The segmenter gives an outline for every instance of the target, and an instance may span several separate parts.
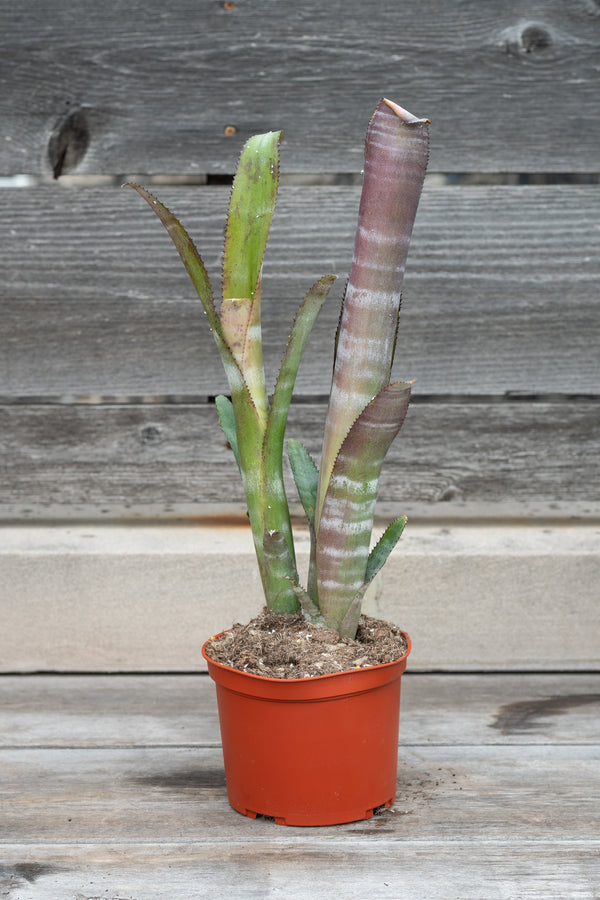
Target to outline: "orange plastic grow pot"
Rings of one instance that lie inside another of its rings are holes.
[[[411,647],[409,637],[405,635],[408,646],[404,655],[395,662],[306,679],[275,679],[241,672],[211,660],[201,648],[216,687],[228,797],[232,808],[252,818],[260,814],[275,818],[277,823],[291,825],[329,825],[369,818],[377,807],[389,807],[395,798],[397,770],[400,682]]]

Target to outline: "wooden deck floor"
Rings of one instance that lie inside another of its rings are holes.
[[[285,828],[265,819],[249,820],[231,810],[226,799],[213,687],[207,676],[5,676],[0,678],[0,897],[15,900],[178,900],[208,897],[243,898],[392,898],[396,900],[455,898],[600,898],[599,813],[600,675],[441,675],[407,674],[403,679],[398,795],[394,808],[365,822],[326,828]]]

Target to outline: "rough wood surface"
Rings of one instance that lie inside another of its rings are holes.
[[[410,4],[344,2],[276,4],[268,0],[225,2],[177,0],[166,9],[161,1],[30,3],[26,16],[20,6],[2,0],[1,79],[4,140],[0,144],[1,172],[158,172],[179,173],[232,172],[240,142],[253,133],[283,127],[289,149],[289,167],[296,171],[358,172],[362,165],[363,136],[369,116],[382,93],[392,97],[417,114],[431,116],[434,130],[432,169],[451,171],[597,171],[599,133],[597,67],[600,34],[597,3],[585,0],[566,5],[558,0],[540,0],[528,10],[519,0],[449,4],[436,0]]]
[[[495,896],[507,900],[562,900],[573,897],[596,900],[599,878],[596,840],[529,840],[524,832],[515,842],[481,838],[475,842],[456,834],[453,840],[441,838],[426,840],[380,835],[376,830],[377,818],[362,839],[344,836],[347,846],[316,835],[284,840],[207,842],[202,840],[136,844],[125,841],[115,844],[21,844],[4,844],[0,884],[11,900],[141,900],[165,900],[165,888],[172,900],[210,900],[217,895],[237,900],[275,900],[283,895],[288,900],[306,900],[307,896],[322,900],[333,895],[349,900],[408,898],[415,900],[473,900]]]
[[[395,371],[398,378],[416,378],[415,394],[500,394],[511,392],[599,393],[597,287],[600,276],[600,186],[510,187],[426,188],[420,207],[408,263]],[[5,212],[0,222],[0,299],[2,303],[0,397],[48,397],[67,401],[75,396],[208,396],[227,389],[225,379],[196,295],[167,235],[135,193],[109,189],[65,190],[49,187],[1,193]],[[282,187],[265,263],[263,296],[265,357],[269,378],[273,383],[297,304],[314,280],[331,271],[340,277],[312,334],[296,387],[300,395],[328,395],[340,297],[351,259],[360,187]],[[170,188],[157,191],[194,235],[217,287],[227,201],[228,188]]]
[[[60,675],[0,676],[0,748],[12,749],[166,747],[172,746],[213,747],[221,744],[213,683],[206,674],[188,675],[135,675],[120,676]],[[599,743],[600,674],[413,674],[409,669],[402,679],[401,745],[450,745],[540,744],[563,745]]]
[[[206,505],[235,503],[244,512],[243,490],[235,462],[220,431],[214,405],[142,405],[0,406],[1,461],[6,477],[0,486],[0,512],[11,519],[55,515],[57,507],[69,506],[75,516],[96,508],[103,516],[133,513],[150,515],[201,512]],[[391,448],[382,472],[379,500],[401,510],[402,503],[436,508],[437,515],[446,516],[457,510],[488,508],[488,514],[522,516],[524,508],[538,504],[548,512],[554,503],[577,504],[580,514],[600,515],[600,479],[596,463],[599,447],[600,404],[594,402],[550,403],[414,403],[399,436]],[[287,434],[301,439],[316,458],[320,454],[325,404],[304,404],[292,406]],[[296,490],[288,479],[290,502],[296,502]]]
[[[392,809],[365,822],[318,829],[284,828],[266,819],[248,820],[227,805],[220,749],[217,745],[211,683],[203,678],[0,679],[0,723],[10,740],[1,747],[3,817],[0,822],[0,887],[11,900],[95,900],[101,896],[117,900],[212,897],[325,897],[333,891],[346,898],[409,897],[413,900],[452,900],[460,898],[594,898],[600,889],[598,747],[599,676],[404,676],[397,799]]]
[[[3,816],[0,825],[0,842],[13,841],[18,833],[30,843],[110,842],[119,834],[127,841],[168,843],[174,839],[174,823],[178,841],[197,840],[201,823],[210,823],[206,839],[218,844],[240,839],[257,844],[274,836],[271,823],[263,822],[253,829],[227,806],[221,748],[172,747],[164,748],[104,749],[6,749],[0,751],[3,775]],[[398,786],[394,812],[380,819],[383,833],[409,835],[412,840],[438,840],[441,830],[474,840],[484,832],[487,839],[514,840],[515,828],[539,840],[561,840],[567,832],[572,840],[587,840],[598,834],[598,747],[591,745],[549,746],[544,744],[528,746],[404,746],[399,753]],[[352,833],[361,837],[374,833],[373,825],[358,823],[329,835],[329,840],[341,842]]]

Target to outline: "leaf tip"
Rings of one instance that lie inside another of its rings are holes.
[[[430,124],[431,120],[427,118],[420,118],[412,114],[405,109],[394,102],[386,98],[382,98],[382,103],[386,104],[402,121],[405,125],[413,125],[422,124],[420,125]]]

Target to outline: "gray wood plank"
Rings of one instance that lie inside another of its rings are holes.
[[[476,900],[495,897],[504,900],[564,900],[568,898],[595,899],[600,885],[598,842],[591,838],[582,842],[564,839],[551,842],[531,841],[524,836],[509,842],[482,839],[474,843],[459,835],[427,841],[411,839],[409,818],[405,836],[390,839],[380,832],[381,819],[372,819],[362,840],[354,839],[345,847],[312,834],[287,841],[269,839],[261,843],[191,841],[183,843],[175,838],[168,843],[68,844],[13,843],[2,846],[3,865],[0,871],[0,887],[9,891],[10,900],[64,900],[71,897],[92,900],[109,897],[113,900],[164,900],[166,895],[173,900],[200,900],[217,896],[240,900],[270,900],[283,896],[292,900],[338,896],[348,900],[403,898],[410,900]]]
[[[69,507],[72,515],[117,515],[130,512],[140,515],[200,514],[204,507],[235,503],[243,513],[243,491],[235,463],[218,426],[214,405],[142,405],[0,406],[1,460],[6,476],[0,488],[0,508],[5,518],[24,518],[56,514],[57,507]],[[599,514],[600,482],[597,468],[599,407],[597,403],[564,401],[552,403],[414,403],[398,440],[392,446],[381,474],[380,502],[396,511],[404,504],[420,505],[446,517],[460,510],[522,516],[536,504],[548,513],[556,503],[588,515]],[[297,404],[291,408],[287,435],[299,437],[317,458],[320,453],[325,404]],[[288,476],[289,502],[296,503],[295,487]]]
[[[0,84],[3,97],[3,127],[10,140],[0,142],[2,172],[51,172],[56,165],[80,172],[231,172],[241,141],[254,132],[284,128],[292,171],[360,171],[365,126],[378,98],[386,93],[420,115],[429,115],[433,121],[432,168],[456,171],[597,171],[598,124],[597,60],[599,41],[597,9],[593,1],[566,5],[558,0],[543,0],[527,11],[519,0],[449,4],[434,0],[413,4],[318,3],[312,0],[279,7],[268,0],[239,0],[233,5],[207,0],[175,0],[166,12],[160,0],[97,4],[91,0],[57,4],[29,3],[25,9],[3,0]],[[225,136],[227,127],[237,129],[233,139]]]
[[[101,747],[216,746],[220,743],[214,684],[207,675],[55,676],[0,676],[0,746],[9,748],[45,747]],[[400,745],[437,744],[456,746],[468,744],[600,744],[600,674],[497,674],[491,675],[413,674],[409,671],[402,678]]]
[[[159,747],[123,749],[1,749],[3,815],[0,824],[0,843],[24,842],[79,843],[198,841],[203,834],[205,842],[244,841],[257,846],[268,839],[286,841],[295,835],[306,835],[302,828],[283,828],[270,822],[246,820],[228,806],[220,748]],[[460,835],[463,840],[514,840],[519,833],[534,841],[564,840],[585,841],[596,837],[600,823],[600,792],[597,746],[578,745],[478,746],[404,746],[399,751],[397,797],[391,813],[380,818],[379,830],[389,838],[410,835],[411,840],[438,840],[441,836]],[[359,822],[339,828],[320,828],[318,833],[333,842],[347,842],[373,834],[373,825]]]
[[[597,283],[600,276],[600,186],[427,188],[419,212],[407,271],[395,374],[400,378],[418,378],[414,393],[599,392]],[[226,382],[198,301],[167,235],[135,193],[115,190],[68,190],[48,187],[1,193],[6,208],[0,224],[0,298],[3,314],[0,318],[0,396],[71,398],[75,396],[209,396],[226,389]],[[328,394],[331,373],[332,349],[342,289],[350,264],[360,188],[356,187],[283,187],[265,262],[263,325],[267,374],[272,384],[298,302],[315,279],[331,271],[340,276],[316,327],[299,374],[297,390],[300,395]],[[217,290],[228,188],[167,188],[158,194],[178,213],[200,246]]]

